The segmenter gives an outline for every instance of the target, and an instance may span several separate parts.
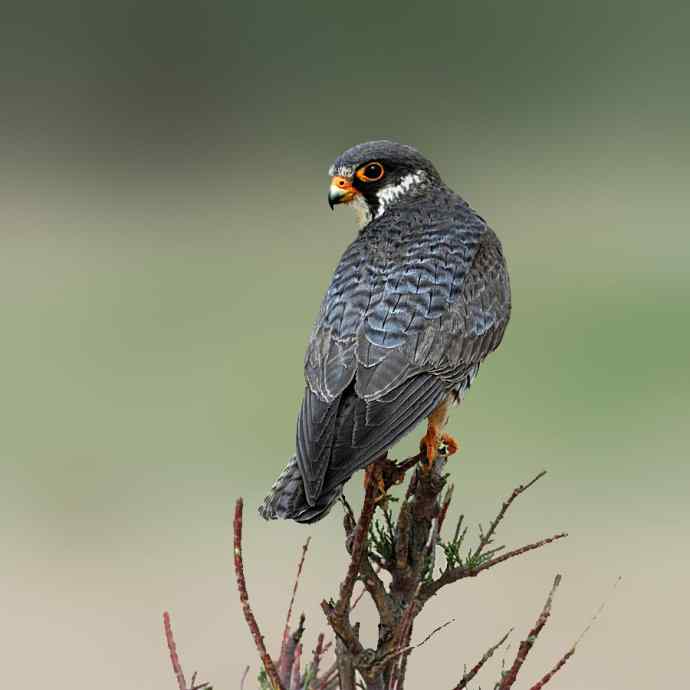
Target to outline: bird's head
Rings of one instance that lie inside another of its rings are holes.
[[[353,204],[357,210],[361,226],[367,223],[373,218],[377,218],[403,200],[422,193],[430,187],[441,182],[438,173],[432,164],[411,146],[385,140],[362,143],[347,150],[336,159],[329,170],[331,178],[328,200],[331,209],[337,204]]]

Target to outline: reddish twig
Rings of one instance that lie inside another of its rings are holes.
[[[351,558],[345,578],[340,587],[340,596],[335,606],[325,600],[321,602],[321,607],[334,631],[342,641],[349,653],[355,655],[360,653],[363,649],[350,622],[349,615],[353,590],[367,546],[367,536],[376,506],[375,496],[378,488],[372,477],[368,475],[363,506],[359,519],[354,529],[351,552]]]
[[[312,670],[315,676],[317,676],[319,669],[321,660],[324,655],[327,648],[324,646],[324,642],[325,636],[323,632],[318,634],[316,647],[313,652],[312,663]]]
[[[379,662],[382,665],[400,657],[407,657],[411,652],[427,643],[432,637],[455,621],[455,619],[450,619],[432,630],[421,642],[413,645],[407,645],[401,648],[396,649],[382,657]],[[392,669],[390,681],[387,687],[391,690],[397,686],[400,687],[399,682],[400,677],[396,666]]]
[[[304,632],[305,614],[301,614],[297,628],[293,634],[289,634],[289,629],[286,629],[281,649],[281,653],[277,665],[278,676],[283,686],[287,688],[291,687],[291,680],[295,657],[300,642]]]
[[[455,622],[455,619],[451,619],[433,629],[422,641],[414,645],[409,646],[409,649],[403,651],[411,651],[417,649],[421,647],[425,644],[434,636],[439,632],[448,626]]]
[[[421,598],[424,602],[439,591],[442,587],[446,585],[467,577],[474,577],[487,570],[497,565],[510,559],[539,548],[568,536],[568,533],[560,533],[534,543],[529,544],[491,559],[474,568],[468,568],[464,566],[460,566],[446,571],[436,580],[425,584],[422,589]]]
[[[299,690],[301,683],[301,662],[302,650],[303,648],[301,643],[299,643],[296,648],[293,664],[290,685],[291,690]]]
[[[469,671],[465,673],[460,681],[453,690],[463,690],[472,679],[474,678],[484,665],[492,656],[497,649],[502,646],[512,631],[511,629],[494,645],[488,649],[479,661]]]
[[[438,526],[438,534],[442,530],[453,495],[454,490],[454,486],[452,483],[447,490],[444,498],[437,518]]]
[[[169,651],[172,666],[177,682],[179,690],[205,690],[209,687],[209,683],[205,682],[200,684],[196,684],[197,672],[193,673],[190,687],[187,686],[186,681],[177,652],[170,617],[168,612],[164,612],[163,617],[165,637]]]
[[[269,680],[276,690],[285,690],[279,679],[276,669],[272,660],[266,649],[265,644],[249,602],[249,598],[247,590],[242,553],[243,500],[239,498],[236,503],[233,526],[234,530],[234,561],[237,584],[244,616],[253,638]]]
[[[589,622],[573,645],[559,660],[551,670],[547,673],[535,684],[529,690],[541,690],[551,679],[556,673],[560,671],[574,654],[579,643],[589,631],[594,623],[605,608],[607,601],[605,600],[599,607],[592,617]],[[617,587],[621,580],[620,576],[614,584],[614,589]]]
[[[397,687],[402,687],[403,668],[412,649],[409,644],[411,639],[413,626],[416,613],[417,604],[421,583],[418,583],[413,596],[407,608],[404,612],[398,628],[398,637],[393,654],[393,658],[401,657],[394,668],[391,677],[391,687],[394,680]]]
[[[493,558],[477,567],[473,568],[467,570],[465,576],[475,576],[484,571],[507,560],[525,553],[542,547],[553,542],[568,536],[566,532],[557,534],[534,543],[530,544],[524,546]]]
[[[353,611],[355,609],[362,599],[367,590],[367,587],[363,585],[361,590],[358,595],[354,599],[350,608],[350,611]],[[379,563],[374,570],[374,574],[379,577],[382,567]]]
[[[408,651],[403,654],[398,663],[393,668],[391,675],[391,682],[390,686],[391,690],[403,690],[405,681],[408,661],[411,651]],[[405,639],[405,646],[409,647],[411,638],[413,625],[410,625],[408,633]]]
[[[169,614],[166,610],[163,614],[164,629],[167,645],[169,650],[172,667],[177,680],[179,690],[187,690],[186,680],[178,656]]]
[[[296,576],[294,582],[287,614],[284,631],[287,631],[289,627],[294,603],[307,552],[311,541],[311,537],[308,537],[302,548],[301,557],[299,561]]]
[[[341,616],[349,610],[354,585],[358,575],[362,558],[366,549],[368,531],[376,506],[375,500],[376,484],[370,476],[367,483],[364,501],[361,514],[355,530],[352,545],[351,559],[345,579],[340,588],[340,598],[336,609]]]
[[[289,626],[291,619],[293,607],[303,567],[311,538],[309,537],[303,546],[301,556],[298,564],[296,576],[294,582],[281,641],[281,647],[278,662],[278,674],[284,685],[289,686],[295,649],[298,640],[291,640]]]
[[[491,540],[499,524],[502,520],[510,507],[517,497],[528,489],[546,474],[546,470],[543,470],[535,477],[525,485],[521,485],[514,489],[510,496],[503,504],[497,516],[492,522],[487,532],[481,536],[480,542],[474,554],[475,556],[480,555]]]
[[[510,669],[505,673],[497,686],[497,690],[509,690],[513,686],[521,667],[546,623],[550,615],[553,598],[556,591],[561,581],[561,575],[557,574],[544,606],[534,626],[530,631],[526,639],[520,643],[516,657]]]
[[[366,587],[363,586],[361,590],[357,596],[354,599],[350,608],[350,611],[353,611],[355,609],[362,599],[367,590],[366,591]],[[380,570],[381,566],[377,566],[377,570]]]
[[[556,665],[535,684],[529,690],[541,690],[551,679],[566,663],[574,654],[576,650],[574,645],[557,663]]]

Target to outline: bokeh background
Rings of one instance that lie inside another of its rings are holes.
[[[513,487],[547,467],[550,475],[521,500],[500,533],[511,547],[565,529],[571,538],[446,592],[419,619],[418,638],[450,616],[457,621],[412,657],[410,688],[451,688],[468,665],[511,625],[518,640],[534,621],[555,571],[565,575],[549,626],[524,671],[522,688],[535,679],[571,644],[604,598],[610,605],[553,687],[571,690],[678,687],[686,676],[688,555],[688,417],[690,94],[688,83],[690,7],[682,2],[487,2],[385,3],[90,2],[33,0],[3,11],[0,41],[2,104],[0,119],[0,378],[0,542],[0,638],[4,685],[63,688],[173,688],[174,681],[162,639],[161,612],[171,609],[184,665],[221,689],[237,687],[245,664],[258,665],[235,595],[231,561],[231,511],[237,495],[247,501],[246,556],[251,596],[272,650],[276,648],[299,548],[308,534],[314,540],[297,606],[308,613],[307,648],[324,626],[318,600],[334,593],[345,563],[337,513],[313,528],[261,522],[253,511],[292,451],[305,342],[333,266],[355,232],[350,212],[329,213],[326,203],[328,165],[340,151],[362,140],[388,136],[416,145],[498,231],[511,264],[514,318],[500,352],[491,358],[451,427],[464,446],[451,465],[458,505],[471,522],[487,521]],[[481,685],[491,688],[499,670],[494,664]],[[410,437],[396,455],[414,449]]]

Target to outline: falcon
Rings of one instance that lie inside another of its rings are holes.
[[[510,317],[511,305],[509,278],[500,241],[484,219],[444,183],[433,164],[410,146],[383,140],[359,144],[341,154],[330,167],[329,205],[348,204],[357,209],[359,232],[338,263],[309,340],[304,364],[306,387],[297,422],[296,452],[258,511],[266,519],[285,518],[308,524],[324,517],[342,493],[343,486],[354,473],[370,465],[424,419],[428,427],[420,445],[429,468],[439,453],[452,454],[459,446],[444,430],[450,406],[461,401],[475,378],[482,360],[500,344]]]

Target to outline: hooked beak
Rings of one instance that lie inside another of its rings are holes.
[[[334,176],[331,180],[328,196],[328,202],[332,211],[336,204],[349,203],[354,197],[358,193],[352,185],[352,180],[348,178],[340,176]]]

